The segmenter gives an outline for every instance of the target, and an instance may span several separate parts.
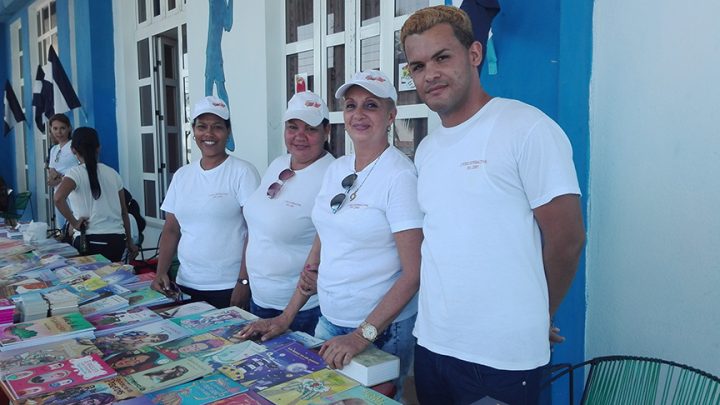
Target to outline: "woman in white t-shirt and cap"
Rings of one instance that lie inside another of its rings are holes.
[[[210,95],[199,100],[194,107],[192,117],[193,137],[201,153],[200,159],[182,167],[175,173],[161,208],[166,214],[165,222],[160,239],[157,274],[151,288],[163,292],[173,290],[168,274],[172,260],[176,252],[180,263],[176,281],[182,291],[198,301],[205,301],[219,308],[229,306],[231,296],[240,272],[242,255],[247,229],[243,214],[243,208],[248,198],[258,185],[259,176],[254,166],[248,162],[228,155],[226,145],[231,129],[229,109],[223,100]]]
[[[55,114],[49,119],[48,124],[51,135],[56,144],[49,150],[48,163],[47,184],[53,188],[56,193],[66,171],[79,164],[78,160],[71,150],[71,132],[72,128],[68,117],[64,114]],[[62,230],[65,225],[66,220],[56,207],[55,210],[55,227]]]
[[[422,215],[416,199],[417,176],[413,163],[401,151],[388,143],[388,134],[396,116],[397,93],[389,78],[378,70],[368,70],[356,74],[336,91],[336,97],[342,99],[345,128],[353,142],[355,153],[338,159],[328,168],[312,212],[312,219],[319,236],[318,244],[312,249],[308,262],[318,261],[317,290],[322,314],[314,336],[327,340],[319,351],[330,367],[341,368],[371,344],[400,357],[399,397],[401,393],[401,383],[409,368],[415,341],[412,332],[417,311],[416,293],[419,286],[420,247],[422,239]],[[301,284],[283,313],[277,318],[255,322],[245,330],[244,337],[260,334],[264,340],[284,331],[307,298],[302,289],[312,290],[312,283],[306,283],[310,278],[303,273]]]
[[[317,271],[318,264],[306,260],[316,237],[316,231],[311,219],[312,208],[327,168],[335,159],[324,147],[330,131],[329,114],[326,104],[317,94],[306,91],[295,94],[290,100],[284,116],[284,141],[288,153],[277,158],[268,167],[257,190],[248,199],[244,212],[248,227],[248,239],[241,273],[234,291],[232,303],[242,307],[249,304],[252,313],[262,318],[270,318],[280,315],[292,297],[303,268]],[[313,334],[320,314],[317,296],[312,295],[294,318],[290,329]]]

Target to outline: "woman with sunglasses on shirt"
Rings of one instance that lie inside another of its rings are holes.
[[[72,128],[69,120],[67,116],[63,114],[55,114],[49,120],[48,125],[51,136],[55,143],[50,150],[48,158],[48,163],[47,184],[54,188],[55,193],[62,179],[68,169],[78,165],[78,161],[71,149],[71,132]],[[59,211],[56,206],[55,211],[55,227],[62,230],[66,221]]]
[[[417,308],[416,294],[419,284],[420,248],[422,237],[422,215],[416,199],[416,171],[411,161],[400,151],[388,143],[388,133],[396,115],[397,93],[389,78],[379,71],[371,70],[357,73],[335,93],[342,100],[345,128],[353,142],[355,153],[338,159],[328,168],[312,212],[312,218],[319,235],[307,261],[320,263],[317,275],[317,290],[322,314],[315,332],[316,337],[326,340],[319,352],[331,368],[341,368],[371,344],[400,357],[400,377],[396,382],[401,397],[401,383],[409,368],[415,339],[412,334]],[[244,336],[261,335],[263,340],[283,332],[307,298],[308,278],[304,272],[299,285],[289,304],[278,318],[254,322],[246,330]]]
[[[228,307],[240,271],[243,248],[247,232],[243,211],[247,199],[258,186],[259,176],[254,166],[248,162],[229,155],[226,148],[231,129],[229,109],[224,101],[214,96],[208,96],[199,100],[193,108],[192,119],[193,138],[200,151],[201,158],[178,169],[174,175],[161,207],[166,216],[159,244],[159,251],[156,277],[150,287],[167,295],[173,295],[174,286],[168,275],[175,252],[180,262],[176,282],[178,287],[194,301],[204,301],[218,308]]]
[[[248,238],[241,273],[233,293],[232,304],[244,307],[248,305],[252,313],[262,318],[270,318],[280,315],[292,296],[316,235],[316,231],[311,219],[311,211],[327,168],[336,159],[324,149],[330,129],[328,108],[323,100],[311,91],[296,93],[290,100],[284,116],[284,141],[288,153],[277,158],[270,164],[261,181],[260,186],[248,199],[244,213],[248,226]],[[295,317],[290,329],[306,332],[313,335],[320,312],[317,296],[311,296]],[[317,269],[316,263],[310,268]]]

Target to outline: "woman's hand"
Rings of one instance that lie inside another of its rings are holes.
[[[353,357],[366,349],[371,343],[360,335],[357,330],[348,334],[335,337],[325,342],[320,349],[319,353],[331,369],[340,369],[349,364]]]
[[[287,331],[292,321],[286,317],[284,313],[276,317],[267,319],[260,319],[249,324],[240,332],[240,336],[245,339],[252,339],[255,337],[260,336],[260,341],[266,341]]]
[[[138,246],[133,243],[133,241],[129,240],[127,242],[128,255],[127,256],[128,262],[133,260],[137,257],[139,250]]]
[[[166,292],[170,289],[170,280],[167,274],[156,274],[156,276],[151,284],[151,289],[155,290],[164,294]]]
[[[234,288],[231,296],[230,305],[232,306],[236,306],[242,309],[248,310],[250,301],[251,295],[249,284],[242,284],[241,282],[237,282]]]
[[[318,269],[317,265],[307,264],[301,273],[299,278],[297,287],[301,294],[309,297],[317,293],[317,285]]]
[[[71,225],[73,228],[82,232],[83,229],[87,229],[87,227],[89,223],[89,218],[85,217],[83,217],[71,222],[69,221]]]
[[[47,182],[48,186],[54,187],[58,185],[59,185],[62,180],[62,175],[53,168],[49,168],[48,171],[47,178]]]

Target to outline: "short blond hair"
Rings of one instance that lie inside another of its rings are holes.
[[[400,38],[401,42],[404,46],[406,38],[411,35],[420,34],[440,24],[447,23],[452,27],[454,35],[465,48],[469,48],[475,40],[473,33],[471,21],[465,11],[453,6],[438,5],[421,9],[412,14],[406,21],[401,29]]]

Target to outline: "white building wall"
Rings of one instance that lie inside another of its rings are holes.
[[[593,65],[591,87],[591,162],[587,290],[588,302],[586,345],[587,358],[609,354],[626,354],[654,356],[689,364],[720,376],[720,197],[720,26],[717,22],[720,2],[706,1],[683,5],[667,0],[651,2],[600,0],[595,2]]]

